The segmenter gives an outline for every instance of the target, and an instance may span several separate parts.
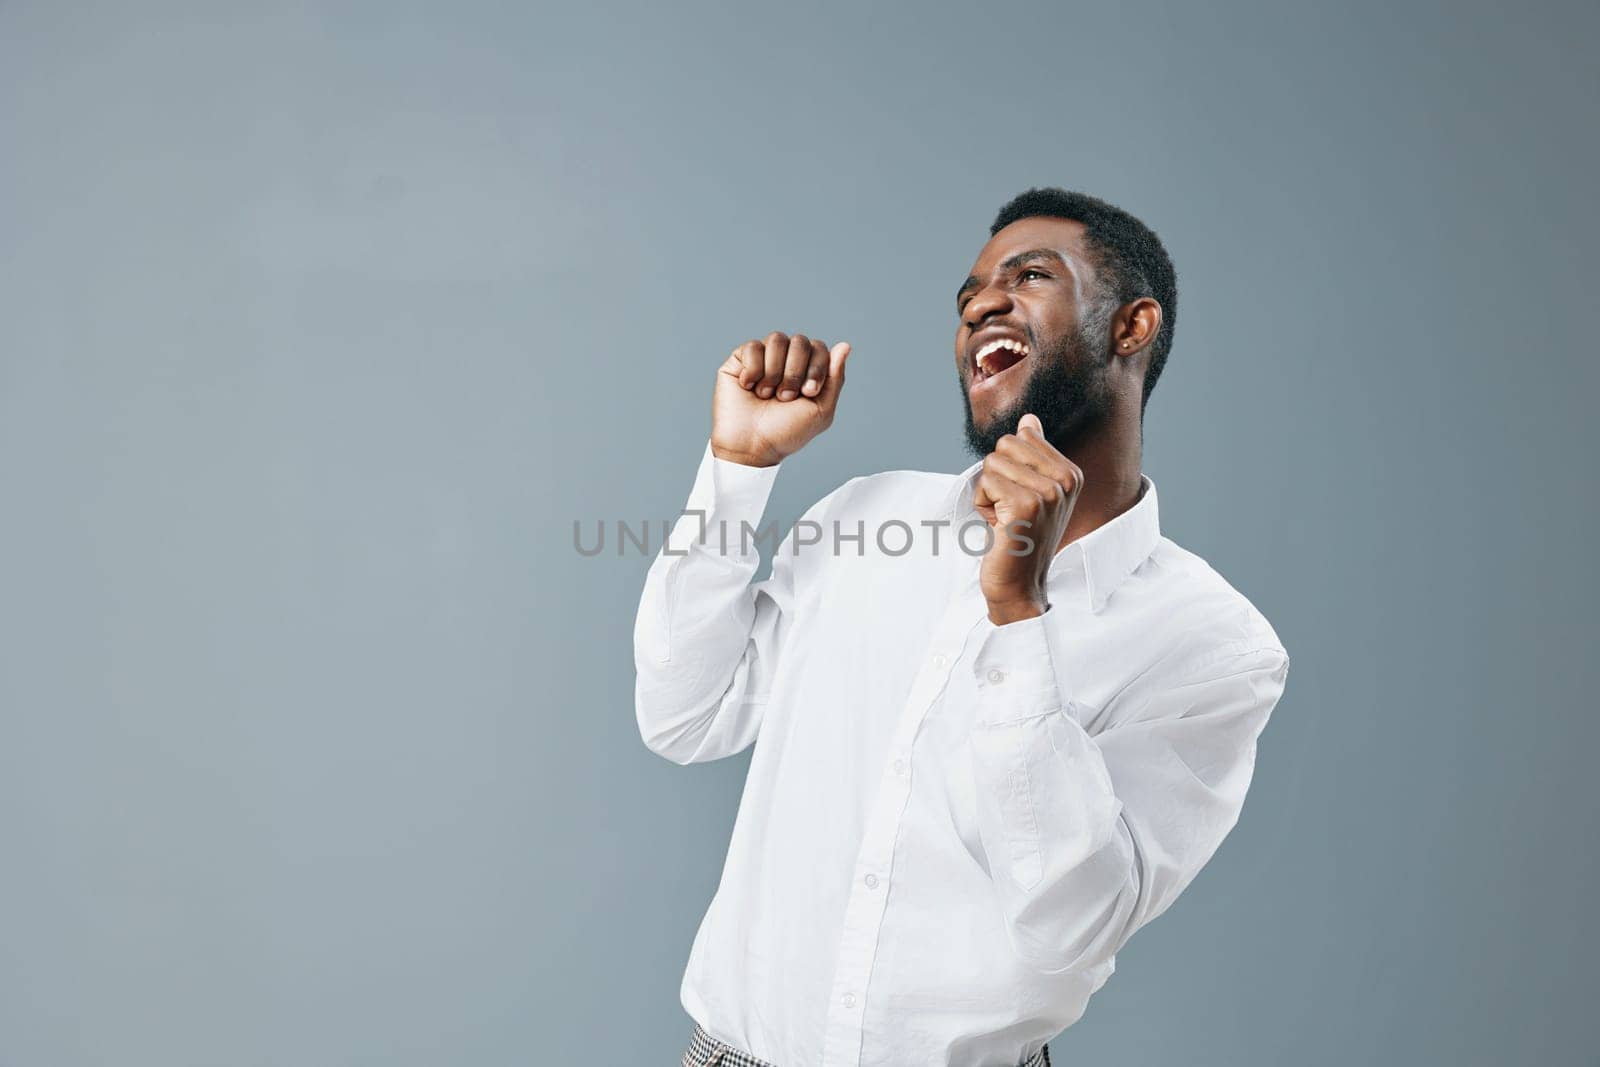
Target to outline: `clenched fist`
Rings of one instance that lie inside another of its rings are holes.
[[[980,566],[980,586],[988,604],[990,620],[999,625],[1041,615],[1047,606],[1046,577],[1083,484],[1082,471],[1044,439],[1039,418],[1030,413],[1020,419],[1017,433],[1001,437],[995,451],[985,458],[975,493],[974,506],[993,529],[994,539]]]
[[[753,467],[773,466],[794,453],[831,424],[844,378],[844,368],[851,346],[845,341],[830,348],[821,341],[774,332],[762,340],[751,340],[736,348],[719,369],[714,392],[711,448],[715,457]]]

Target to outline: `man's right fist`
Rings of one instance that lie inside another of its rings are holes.
[[[774,332],[761,340],[751,340],[736,348],[719,369],[714,392],[711,449],[717,458],[755,467],[773,466],[796,452],[832,422],[842,384],[850,343],[840,342],[830,348],[821,341]]]

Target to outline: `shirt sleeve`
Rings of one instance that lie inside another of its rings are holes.
[[[634,627],[636,717],[643,741],[650,750],[680,765],[733,756],[751,744],[758,734],[773,673],[793,617],[793,554],[778,547],[769,578],[751,584],[760,563],[759,540],[769,534],[758,526],[779,467],[750,467],[715,458],[708,442],[686,505],[648,571]]]
[[[1166,910],[1212,856],[1238,819],[1253,772],[1257,739],[1284,689],[1290,659],[1281,647],[1226,646],[1186,668],[1127,691],[1120,699],[1138,704],[1118,709],[1117,724],[1091,737],[1073,712],[1072,681],[1061,670],[1066,658],[1052,650],[1052,629],[1042,616],[997,627],[984,619],[985,634],[974,662],[979,697],[971,742],[981,836],[1009,939],[1021,959],[1046,974],[1093,968],[1109,960],[1137,930]]]

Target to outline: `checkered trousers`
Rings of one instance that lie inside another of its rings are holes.
[[[697,1022],[691,1037],[691,1042],[682,1059],[682,1067],[777,1067],[718,1041],[705,1032]],[[1052,1067],[1047,1044],[1024,1062],[1020,1067]]]

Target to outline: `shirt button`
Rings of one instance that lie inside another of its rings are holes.
[[[944,669],[947,665],[948,661],[945,655],[938,654],[933,657],[933,664],[936,669]]]
[[[992,669],[988,672],[987,677],[989,682],[997,685],[1003,683],[1005,676],[1004,672],[998,669]]]
[[[866,875],[864,881],[868,888],[875,888],[878,884],[878,877],[874,874],[870,873]]]
[[[893,769],[896,774],[905,774],[906,764],[905,759],[896,759],[893,763]]]
[[[842,1002],[846,1008],[855,1006],[855,996],[851,993],[845,993],[842,998]]]

